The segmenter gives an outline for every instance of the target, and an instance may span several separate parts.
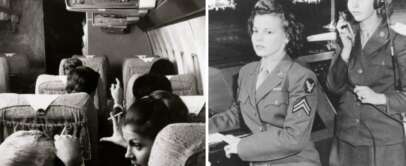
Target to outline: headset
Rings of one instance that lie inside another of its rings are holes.
[[[374,9],[378,9],[385,6],[385,0],[374,0]]]
[[[386,19],[386,24],[388,32],[388,36],[390,51],[390,55],[392,60],[394,77],[394,84],[395,90],[399,91],[403,90],[401,77],[399,65],[397,57],[395,54],[395,47],[393,39],[391,37],[390,22],[390,17],[389,19],[390,14],[389,7],[389,2],[386,1],[388,0],[374,0],[374,9],[379,10],[385,15]],[[364,125],[372,138],[373,149],[373,153],[374,157],[373,160],[375,166],[377,162],[376,159],[376,148],[375,137],[367,124],[361,120],[361,124]],[[400,123],[402,125],[403,131],[404,132],[405,130],[403,124],[403,122],[390,116],[386,116],[393,120]],[[353,83],[350,82],[348,88],[352,91],[354,87],[355,87]],[[405,133],[403,133],[404,139],[404,146],[406,147],[406,139]],[[380,110],[376,107],[377,106],[371,105],[373,108],[374,106],[376,110]]]

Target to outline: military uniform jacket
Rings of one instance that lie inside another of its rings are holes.
[[[390,28],[391,36],[388,37],[388,31],[386,24],[382,23],[370,38],[362,50],[360,39],[359,30],[347,65],[338,54],[332,62],[327,79],[327,87],[333,92],[340,95],[339,105],[336,125],[338,138],[354,145],[373,145],[374,138],[376,145],[387,145],[399,143],[403,142],[403,132],[400,113],[406,112],[406,95],[404,91],[396,91],[394,85],[394,77],[392,60],[390,50],[389,37],[392,39],[395,45],[395,54],[398,59],[399,69],[402,82],[402,87],[406,89],[406,37],[401,35],[391,29]],[[353,92],[353,85],[367,86],[378,93],[384,93],[387,98],[387,105],[377,105],[373,107],[369,104],[363,104],[358,101],[356,96]]]
[[[310,139],[311,131],[317,105],[318,94],[320,93],[316,77],[314,73],[293,61],[286,55],[272,71],[261,85],[256,90],[256,82],[260,66],[260,62],[252,62],[242,67],[239,73],[238,84],[238,101],[227,111],[214,115],[209,122],[209,132],[212,133],[230,130],[238,128],[244,123],[251,131],[252,135],[242,138],[238,146],[238,155],[243,160],[260,165],[292,163],[314,163],[313,165],[319,165],[319,155]]]

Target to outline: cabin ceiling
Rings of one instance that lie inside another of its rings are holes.
[[[205,0],[161,0],[156,4],[158,4],[155,9],[150,10],[147,16],[143,17],[138,24],[139,27],[143,29],[154,29],[166,25],[182,21],[188,18],[206,14],[205,13]]]

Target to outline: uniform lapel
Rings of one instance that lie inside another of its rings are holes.
[[[256,86],[256,82],[258,75],[260,63],[257,62],[255,67],[250,72],[250,73],[247,83],[248,91],[248,95],[250,99],[251,104],[254,105],[255,105],[255,94]]]
[[[386,26],[386,23],[381,23],[367,42],[364,48],[363,49],[364,54],[368,56],[369,55],[370,55],[379,49],[383,46],[387,44],[389,40],[388,39],[388,30]]]
[[[288,70],[293,63],[292,59],[287,55],[285,55],[285,56],[279,63],[272,71],[270,74],[260,86],[256,91],[256,96],[257,102],[261,101],[271,90],[281,83],[285,76]],[[255,89],[255,84],[254,87]]]

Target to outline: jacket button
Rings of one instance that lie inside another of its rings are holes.
[[[279,105],[279,101],[277,100],[275,100],[274,103],[275,105]]]
[[[357,72],[358,74],[362,74],[363,72],[363,70],[362,69],[358,69]]]
[[[259,129],[261,132],[265,131],[264,127],[259,127]]]
[[[380,37],[385,37],[385,32],[383,31],[382,30],[379,34]]]
[[[359,123],[361,121],[359,119],[355,119],[355,123]]]

